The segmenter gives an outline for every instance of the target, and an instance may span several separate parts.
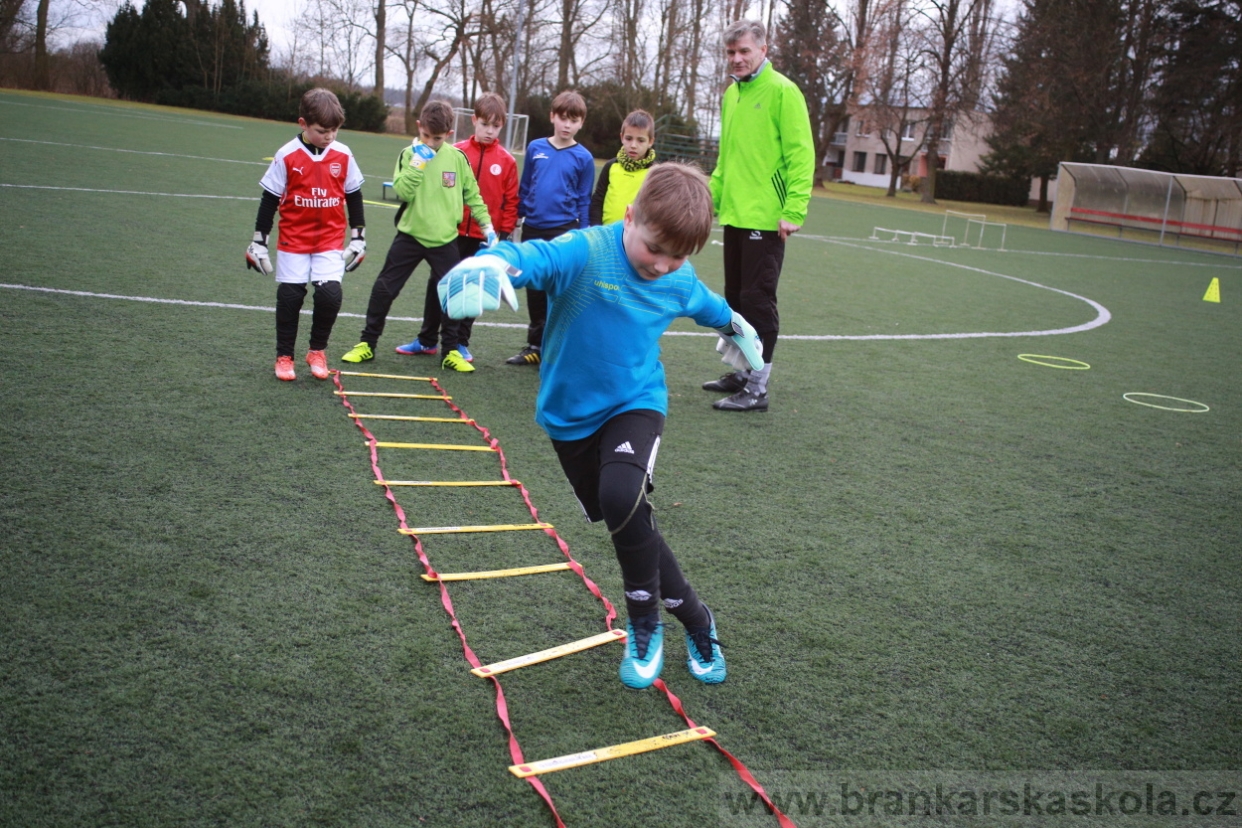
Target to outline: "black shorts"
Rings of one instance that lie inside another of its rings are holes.
[[[622,413],[610,419],[596,432],[588,437],[571,441],[552,441],[562,467],[588,520],[594,522],[602,521],[603,515],[599,501],[600,478],[605,466],[616,463],[637,466],[646,472],[646,492],[654,490],[653,473],[665,419],[664,415],[652,410],[634,410]]]

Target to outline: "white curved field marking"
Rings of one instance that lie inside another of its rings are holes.
[[[1071,327],[1039,330],[991,332],[968,332],[936,334],[816,335],[780,334],[780,340],[838,341],[955,339],[1045,336],[1068,334],[1088,331],[1108,323],[1111,319],[1111,312],[1099,303],[1083,296],[1028,280],[975,267],[899,251],[876,249],[870,246],[822,236],[806,235],[801,237],[809,240],[818,241],[955,268],[985,275],[1001,278],[1063,295],[1085,303],[1096,311],[1095,318],[1085,323]]]

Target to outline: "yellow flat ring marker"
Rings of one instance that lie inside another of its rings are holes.
[[[1206,413],[1210,411],[1210,407],[1200,402],[1158,394],[1139,392],[1128,392],[1122,395],[1125,400],[1136,404],[1168,411],[1187,413]],[[1197,408],[1187,408],[1166,406],[1134,399],[1136,397],[1144,397],[1171,401],[1188,404]]]
[[[1086,370],[1090,368],[1089,364],[1081,361],[1063,357],[1029,354],[1019,354],[1018,359],[1046,367],[1069,370]]]

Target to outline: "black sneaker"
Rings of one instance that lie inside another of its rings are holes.
[[[506,360],[506,363],[512,365],[538,365],[541,361],[541,352],[539,347],[527,345],[518,354]]]
[[[719,379],[707,382],[702,385],[702,388],[707,391],[732,394],[745,388],[747,381],[746,377],[742,371],[722,375]]]
[[[767,392],[760,393],[743,389],[736,393],[713,403],[713,409],[727,411],[767,411],[769,406]]]

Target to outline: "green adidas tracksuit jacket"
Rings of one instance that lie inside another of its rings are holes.
[[[403,203],[397,224],[398,231],[412,236],[425,247],[439,247],[456,240],[463,213],[463,204],[469,206],[472,214],[481,227],[493,224],[481,196],[477,181],[464,153],[446,141],[420,171],[409,164],[413,147],[406,147],[400,154],[394,171],[393,190]]]
[[[777,230],[781,219],[800,226],[804,224],[814,178],[815,152],[807,106],[803,94],[794,83],[774,69],[766,60],[758,73],[749,80],[735,82],[725,91],[722,104],[720,149],[716,167],[710,179],[713,202],[720,224],[747,229]]]

